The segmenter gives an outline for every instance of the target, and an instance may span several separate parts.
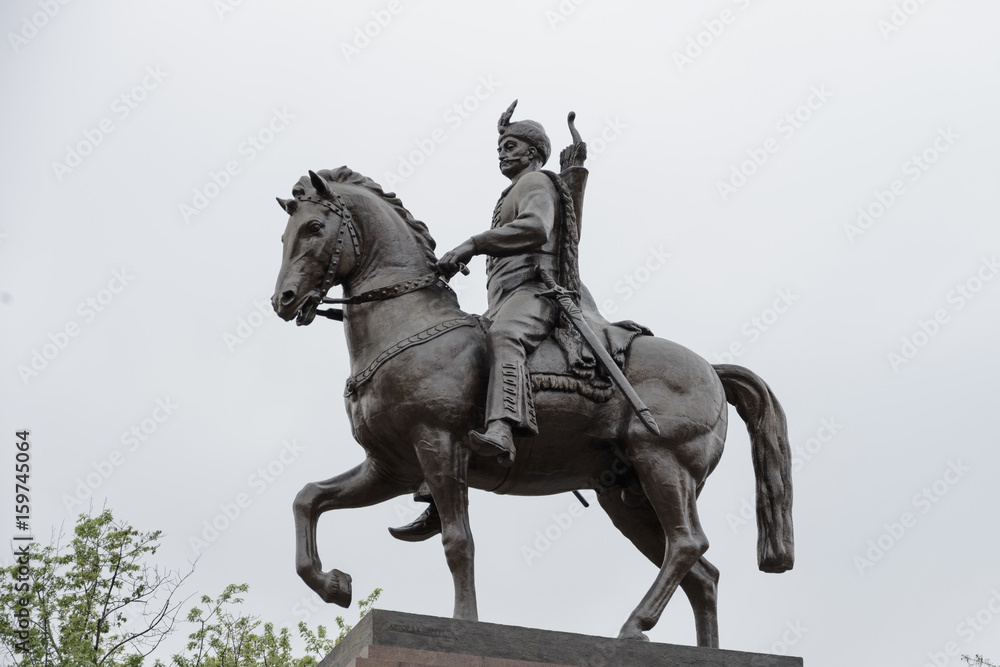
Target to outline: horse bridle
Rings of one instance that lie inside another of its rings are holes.
[[[349,233],[354,247],[356,256],[360,258],[360,246],[355,225],[350,211],[344,202],[340,194],[334,190],[330,189],[331,193],[335,199],[331,201],[327,199],[308,196],[296,196],[297,201],[314,203],[329,209],[341,219],[334,248],[324,277],[320,287],[320,302],[325,304],[327,292],[332,288],[340,262],[346,235]],[[330,317],[326,312],[317,310],[316,314]]]
[[[361,255],[357,232],[351,213],[338,192],[330,188],[331,193],[335,199],[332,203],[329,199],[306,196],[295,197],[298,201],[314,203],[325,207],[341,218],[341,224],[338,230],[335,244],[327,270],[320,288],[320,304],[355,304],[386,300],[439,283],[448,286],[441,275],[435,271],[416,278],[385,287],[374,289],[348,298],[330,298],[325,295],[332,288],[340,262],[346,234],[349,234],[357,257]],[[323,310],[317,309],[314,314],[338,321],[343,321],[343,309],[331,308]],[[468,269],[462,265],[462,273],[467,273]]]

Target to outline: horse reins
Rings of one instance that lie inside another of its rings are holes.
[[[321,303],[350,305],[387,300],[415,291],[422,289],[439,282],[445,284],[441,276],[436,271],[416,278],[385,287],[374,289],[352,297],[342,298],[322,298]],[[317,310],[317,314],[339,321],[343,321],[343,310],[333,308],[325,310]]]
[[[351,213],[338,192],[329,188],[336,202],[327,199],[305,196],[296,197],[297,200],[321,205],[330,210],[342,219],[329,265],[320,288],[321,304],[330,304],[351,305],[386,300],[428,287],[439,282],[448,286],[439,273],[433,272],[392,285],[367,291],[361,294],[345,298],[330,298],[325,296],[332,287],[340,261],[346,234],[349,233],[357,256],[360,258],[360,246],[356,229]],[[331,308],[323,310],[317,309],[315,314],[337,321],[343,321],[343,309]],[[461,269],[464,274],[468,275],[468,269],[462,264]]]

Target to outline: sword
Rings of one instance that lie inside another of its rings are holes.
[[[645,427],[653,434],[659,436],[660,431],[648,408],[644,404],[589,325],[585,320],[581,311],[572,298],[573,292],[558,285],[550,274],[541,268],[539,272],[544,283],[548,287],[548,291],[535,295],[539,297],[548,297],[553,299],[587,343],[604,369],[610,376],[613,382],[622,392],[628,402]]]

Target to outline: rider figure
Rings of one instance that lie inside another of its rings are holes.
[[[498,125],[498,147],[499,169],[512,183],[502,193],[493,213],[491,229],[468,239],[440,258],[438,268],[445,277],[452,276],[476,254],[487,255],[488,318],[492,321],[487,336],[490,376],[487,393],[485,432],[470,431],[469,445],[480,455],[495,455],[502,466],[512,466],[515,454],[513,438],[538,435],[527,361],[532,352],[549,336],[558,319],[558,309],[550,299],[535,297],[547,289],[538,274],[541,268],[553,276],[560,276],[560,231],[566,197],[561,197],[556,175],[541,171],[551,153],[551,143],[542,126],[531,120],[509,122],[516,102],[502,115]],[[418,520],[403,528],[390,530],[395,537],[408,540],[426,539],[440,530],[436,509],[432,505]],[[418,492],[416,500],[431,500],[427,494]]]
[[[491,229],[472,237],[441,257],[438,264],[442,273],[450,277],[476,254],[487,254],[489,318],[492,322],[487,334],[490,371],[486,409],[486,429],[484,433],[470,431],[470,446],[482,455],[496,455],[502,465],[511,466],[515,455],[512,437],[538,435],[526,358],[549,336],[557,318],[557,308],[550,299],[535,297],[547,289],[539,276],[539,268],[558,276],[558,249],[561,200],[553,180],[540,170],[551,154],[551,144],[541,125],[533,121],[505,122],[501,119],[498,152],[500,170],[512,183],[503,191],[494,211]]]

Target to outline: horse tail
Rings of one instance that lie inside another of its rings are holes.
[[[727,401],[736,407],[738,414],[745,421],[751,442],[753,466],[756,480],[756,508],[758,532],[758,565],[762,572],[780,573],[793,568],[794,556],[792,510],[791,454],[787,433],[787,424],[784,412],[770,388],[758,375],[738,365],[718,364],[713,366],[723,385]]]

